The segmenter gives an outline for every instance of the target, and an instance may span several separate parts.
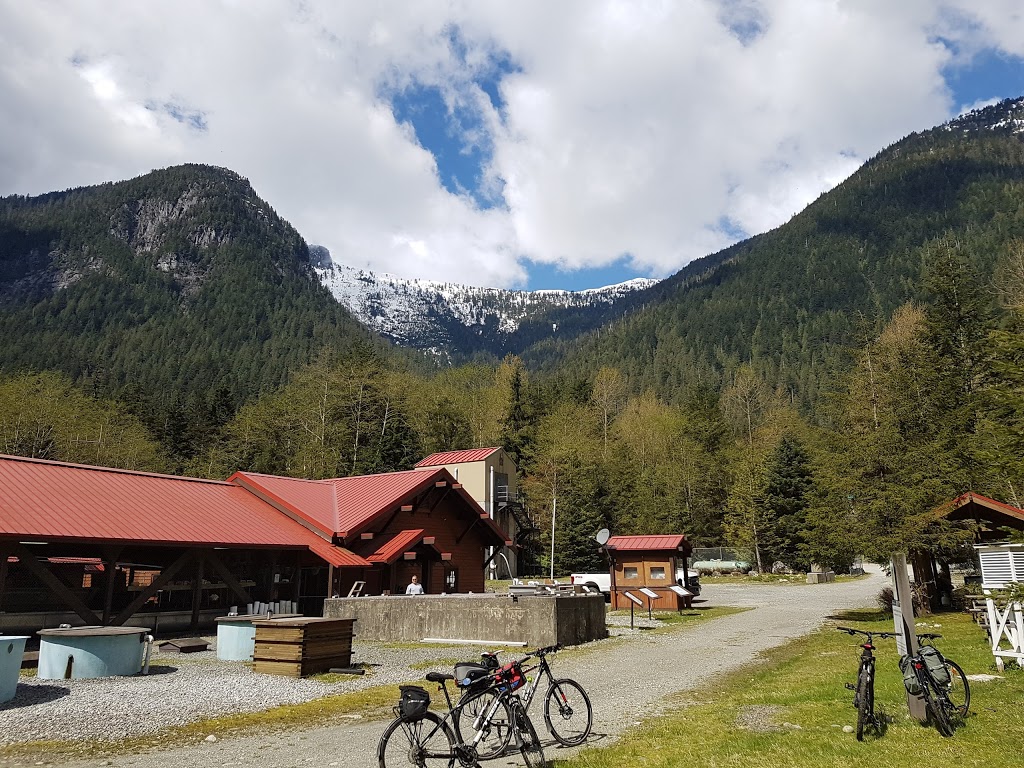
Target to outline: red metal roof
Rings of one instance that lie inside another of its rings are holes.
[[[389,540],[380,545],[374,553],[366,558],[372,563],[382,563],[389,564],[396,560],[412,547],[422,541],[425,533],[423,529],[414,529],[412,530],[404,530],[396,534]]]
[[[394,511],[397,506],[411,502],[413,497],[440,481],[454,483],[454,478],[442,467],[430,471],[416,470],[313,481],[243,472],[235,473],[229,480],[259,495],[326,534],[346,538],[365,528],[380,515]],[[479,504],[460,486],[454,489],[468,506],[471,514],[486,516]],[[483,523],[502,541],[507,541],[507,535],[488,517]]]
[[[365,560],[350,552],[339,549],[236,484],[0,455],[0,536],[22,539],[101,541],[130,541],[136,543],[238,547],[307,548],[334,565],[369,565]]]
[[[456,451],[440,452],[429,455],[416,464],[415,468],[434,467],[480,461],[487,458],[500,449],[497,447],[489,447]]]
[[[651,551],[660,550],[675,551],[680,549],[689,550],[690,547],[684,535],[643,535],[639,536],[612,536],[607,543],[607,548],[620,551],[629,550],[638,550]]]
[[[239,484],[282,506],[328,535],[346,536],[379,514],[394,507],[408,497],[428,488],[437,480],[436,473],[407,471],[313,481],[243,472],[236,473],[228,480]]]

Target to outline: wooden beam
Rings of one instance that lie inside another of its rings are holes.
[[[196,556],[196,550],[189,549],[185,551],[179,558],[166,568],[162,570],[160,575],[147,587],[137,595],[135,599],[111,621],[111,625],[122,625],[152,597],[174,578],[180,570],[190,563]]]
[[[373,532],[365,532],[360,534],[360,539],[364,541],[371,540],[375,537]]]
[[[241,584],[240,582],[214,551],[210,550],[204,550],[202,555],[225,584],[240,601],[243,607],[252,600],[249,594]]]
[[[0,613],[3,609],[3,600],[6,584],[8,572],[8,561],[9,553],[6,547],[0,545]]]
[[[86,625],[97,625],[101,623],[100,618],[75,594],[48,569],[39,562],[36,556],[25,546],[19,543],[10,543],[10,550],[32,574],[49,588],[52,592],[85,621]]]
[[[196,560],[196,568],[193,579],[192,610],[190,622],[190,629],[194,631],[198,628],[201,603],[202,582],[204,577],[204,553],[200,553]]]
[[[413,510],[413,505],[402,505],[399,509],[403,512],[412,512]]]
[[[107,625],[111,618],[112,610],[113,593],[115,584],[115,579],[117,570],[116,566],[118,558],[124,547],[104,547],[103,554],[103,560],[106,571],[105,597],[104,601],[103,618],[103,624]]]
[[[414,552],[405,552],[403,556],[403,559],[408,561],[409,560],[415,560],[416,558],[416,553]]]

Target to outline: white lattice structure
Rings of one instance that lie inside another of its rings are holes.
[[[986,609],[992,649],[998,668],[1002,670],[1005,658],[1015,659],[1018,665],[1024,667],[1024,613],[1020,602],[1010,602],[1000,606],[990,595],[986,600]],[[1018,544],[977,545],[982,574],[982,586],[986,592],[993,589],[1002,589],[1015,582],[1024,582],[1024,545]]]

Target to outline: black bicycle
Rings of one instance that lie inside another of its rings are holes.
[[[860,644],[862,650],[856,684],[847,683],[846,688],[855,691],[853,703],[858,713],[856,731],[856,736],[859,741],[863,741],[865,731],[869,728],[880,735],[884,726],[883,720],[874,710],[874,685],[875,673],[874,638],[893,638],[896,634],[889,632],[873,632],[839,626],[837,630],[845,632],[852,636],[859,634],[866,637],[866,641]]]
[[[540,740],[519,696],[514,693],[518,681],[523,679],[521,667],[509,665],[477,680],[495,693],[488,706],[479,712],[470,730],[467,722],[463,721],[463,731],[469,735],[464,739],[458,729],[448,724],[460,722],[462,704],[453,705],[445,682],[456,679],[452,674],[431,672],[426,675],[427,680],[436,684],[444,694],[448,710],[442,717],[429,710],[430,699],[427,691],[417,686],[401,686],[402,695],[395,709],[396,718],[384,731],[378,745],[378,768],[392,768],[409,765],[419,768],[452,768],[457,764],[465,768],[479,767],[480,747],[500,711],[506,718],[510,736],[514,738],[528,768],[545,768],[546,764]]]
[[[533,658],[537,658],[537,664],[522,669],[524,674],[536,673],[523,692],[524,709],[528,710],[535,698],[543,679],[548,683],[543,702],[543,714],[546,727],[556,741],[565,746],[576,746],[583,743],[589,735],[593,725],[593,711],[589,697],[581,685],[572,679],[554,677],[547,657],[561,650],[560,644],[535,650],[513,663],[521,666]],[[471,677],[502,668],[495,652],[481,654],[483,664],[457,664],[456,675],[464,675],[465,690],[459,704],[464,717],[474,718],[482,711],[486,711],[495,695],[493,689],[482,688],[473,682]],[[489,730],[482,743],[480,758],[485,759],[499,755],[507,748],[512,734],[508,724],[512,719],[507,715],[503,717],[499,708],[498,713],[492,720]],[[460,726],[460,720],[455,720],[456,731]]]
[[[943,637],[939,634],[925,633],[917,636],[920,643],[917,654],[903,657],[900,662],[905,685],[911,694],[920,695],[924,698],[928,714],[941,735],[948,737],[953,735],[957,727],[967,715],[970,701],[970,689],[965,673],[959,665],[943,656],[932,642]]]

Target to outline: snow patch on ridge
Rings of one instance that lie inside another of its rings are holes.
[[[400,343],[420,335],[423,328],[437,322],[438,316],[447,315],[468,328],[496,323],[499,331],[506,334],[514,333],[524,319],[539,311],[553,307],[582,307],[613,303],[627,294],[653,285],[658,280],[639,278],[615,285],[579,291],[550,290],[522,291],[473,287],[449,282],[401,278],[389,274],[366,271],[335,263],[325,267],[326,260],[319,258],[312,265],[320,280],[355,317],[375,331]],[[317,248],[318,256],[325,250]]]

